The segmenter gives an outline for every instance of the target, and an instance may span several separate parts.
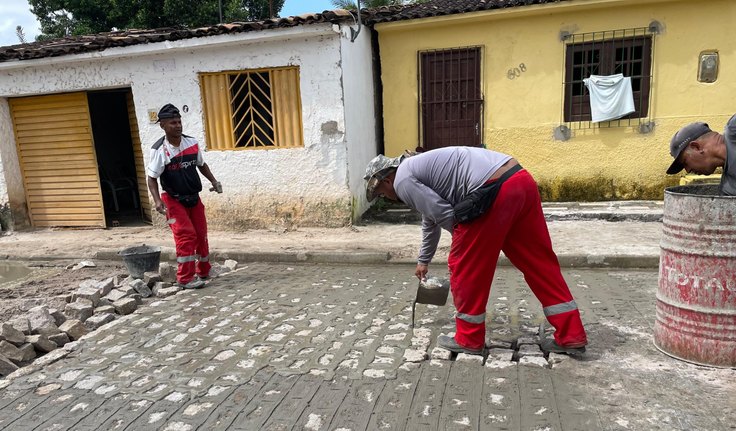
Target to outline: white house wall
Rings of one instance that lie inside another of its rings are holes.
[[[367,27],[362,28],[355,42],[350,42],[350,27],[344,27],[341,42],[346,131],[348,166],[348,182],[351,193],[355,197],[353,209],[356,216],[361,215],[368,207],[365,197],[365,183],[363,178],[367,164],[378,152],[376,133],[375,93],[371,44],[371,29]]]
[[[357,164],[364,164],[365,154],[346,150],[373,140],[372,113],[369,122],[350,121],[356,127],[364,127],[355,132],[356,142],[347,145],[345,135],[345,112],[343,108],[342,70],[346,65],[341,53],[340,29],[337,25],[324,24],[233,35],[225,35],[111,49],[99,53],[0,64],[0,97],[8,97],[127,87],[132,89],[142,144],[146,155],[152,143],[163,134],[159,126],[148,121],[148,110],[156,110],[165,103],[173,103],[181,109],[188,106],[188,112],[183,112],[184,133],[197,137],[206,145],[198,73],[298,65],[300,74],[304,148],[264,150],[208,151],[204,157],[226,192],[221,195],[207,192],[206,180],[203,196],[211,226],[235,228],[305,225],[335,226],[350,223],[354,188],[346,170],[352,156]],[[368,91],[365,81],[371,81],[367,71],[349,79],[351,86],[344,94],[350,101],[352,119],[369,115],[355,104],[368,104],[373,109],[373,97],[362,97],[354,104],[352,93]],[[7,98],[0,105],[0,157],[16,153],[7,107]],[[370,58],[370,53],[351,54],[359,49],[370,51],[370,44],[363,39],[358,46],[343,51],[343,55]]]

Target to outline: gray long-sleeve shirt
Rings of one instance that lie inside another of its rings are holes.
[[[422,233],[423,237],[418,259],[419,263],[428,264],[434,256],[443,228],[452,233],[454,222],[453,206],[482,185],[503,165],[512,158],[508,155],[480,148],[466,147],[447,147],[426,152],[403,160],[397,169],[393,185],[399,199],[422,214]]]

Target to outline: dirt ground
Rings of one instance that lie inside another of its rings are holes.
[[[46,305],[52,308],[63,309],[66,295],[77,289],[82,281],[89,279],[94,279],[100,281],[112,276],[125,273],[126,269],[121,263],[105,261],[95,262],[96,267],[86,267],[75,270],[67,267],[76,264],[80,260],[61,260],[52,262],[27,262],[23,264],[31,269],[30,273],[17,279],[18,270],[16,262],[0,262],[0,324],[24,313],[31,308],[40,305]]]

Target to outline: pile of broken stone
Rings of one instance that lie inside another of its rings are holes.
[[[145,298],[154,297],[161,298],[173,295],[182,289],[176,282],[176,266],[162,261],[157,272],[146,272],[141,280],[125,274],[118,274],[101,281],[90,279],[83,281],[77,290],[66,297],[66,304],[63,310],[51,308],[43,305],[32,308],[24,315],[0,324],[0,377],[7,376],[22,367],[28,365],[38,358],[84,336],[121,316],[131,314],[143,303]],[[212,275],[217,276],[236,268],[237,261],[227,260],[223,266],[214,265]]]

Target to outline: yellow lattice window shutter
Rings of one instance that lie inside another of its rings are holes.
[[[202,92],[207,140],[209,149],[247,149],[303,147],[303,139],[298,67],[279,68],[242,71],[200,74],[200,83]]]

